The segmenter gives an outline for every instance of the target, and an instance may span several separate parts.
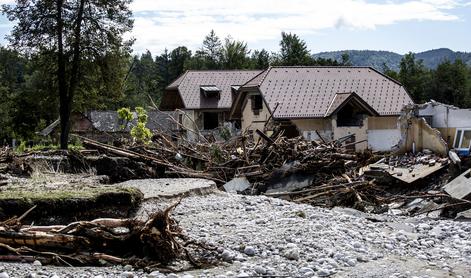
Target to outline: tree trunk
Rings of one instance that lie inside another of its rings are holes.
[[[58,65],[57,74],[59,91],[60,105],[59,111],[60,113],[60,125],[61,129],[60,140],[60,145],[61,149],[68,149],[69,126],[70,110],[66,82],[65,61],[64,57],[63,42],[63,21],[62,14],[63,4],[63,0],[56,0],[57,16],[57,40],[58,48],[57,59]]]
[[[72,67],[71,72],[68,92],[68,96],[69,108],[73,107],[72,106],[73,97],[79,81],[80,71],[81,37],[81,30],[84,10],[85,0],[80,0],[79,5],[77,12],[77,16],[75,24],[74,35],[73,52]]]

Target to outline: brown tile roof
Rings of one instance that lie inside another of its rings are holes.
[[[269,107],[272,112],[278,102],[280,104],[274,113],[274,118],[311,118],[324,117],[327,113],[337,94],[346,93],[355,93],[382,116],[393,115],[399,115],[404,105],[414,102],[401,84],[394,80],[369,67],[272,67],[245,84],[240,90],[258,87]]]
[[[249,80],[256,76],[261,71],[245,70],[224,70],[202,71],[190,70],[192,71],[188,71],[178,78],[167,87],[167,90],[177,90],[183,101],[185,109],[229,109],[232,104],[232,90],[231,86],[239,86],[244,84]],[[209,85],[214,86],[220,89],[220,98],[206,98],[201,94],[200,87]]]

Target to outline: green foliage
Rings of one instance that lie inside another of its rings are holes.
[[[409,53],[404,56],[400,63],[399,79],[401,82],[409,92],[415,102],[421,102],[426,101],[427,97],[426,96],[427,85],[430,84],[430,80],[431,76],[428,70],[424,66],[422,60],[416,60],[414,53]]]
[[[121,125],[120,126],[122,130],[126,129],[129,123],[130,122],[132,121],[134,117],[133,114],[129,108],[124,108],[124,107],[117,110],[118,116],[119,119],[123,121],[123,124]]]
[[[312,59],[310,53],[304,40],[300,39],[296,34],[282,32],[282,38],[280,42],[280,57],[279,57],[281,65],[291,66],[308,65],[312,64]]]
[[[249,64],[249,60],[248,56],[249,52],[247,45],[245,42],[233,40],[230,37],[225,39],[225,44],[222,50],[222,65],[224,69],[242,69],[246,68]]]
[[[131,130],[131,135],[135,141],[142,142],[142,143],[147,144],[149,143],[152,137],[152,132],[146,126],[148,119],[147,111],[141,107],[137,107],[135,108],[137,115],[137,124]]]
[[[457,60],[454,62],[446,61],[438,65],[437,69],[432,74],[431,92],[430,94],[432,98],[443,103],[452,104],[461,107],[471,107],[471,75],[470,70],[461,60]]]

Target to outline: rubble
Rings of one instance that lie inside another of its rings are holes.
[[[445,184],[444,191],[446,192],[451,196],[457,199],[470,200],[471,200],[471,169],[469,169],[446,185]]]

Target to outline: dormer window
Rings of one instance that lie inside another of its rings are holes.
[[[201,86],[200,87],[200,91],[204,96],[206,98],[215,98],[219,99],[220,97],[220,90],[217,86],[213,85],[203,85]]]

